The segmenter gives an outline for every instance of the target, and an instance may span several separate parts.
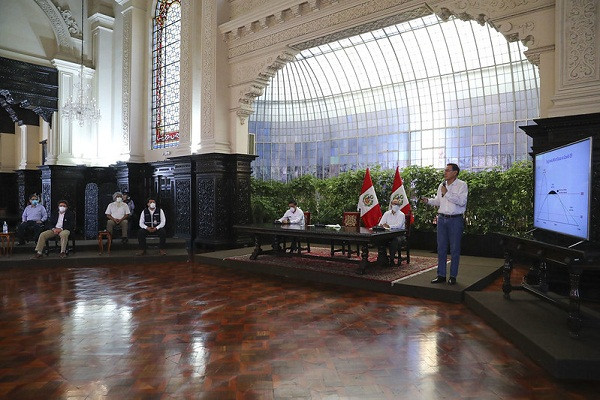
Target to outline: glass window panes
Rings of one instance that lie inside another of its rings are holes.
[[[157,0],[153,23],[152,75],[152,111],[151,134],[151,145],[152,149],[174,146],[178,145],[179,137],[180,57],[181,11],[180,0]]]
[[[263,179],[288,180],[307,173],[323,178],[344,171],[378,165],[386,169],[415,164],[442,167],[448,162],[457,162],[462,168],[476,170],[499,166],[506,168],[516,161],[527,159],[531,140],[518,128],[539,115],[539,80],[537,67],[529,63],[523,54],[524,48],[520,42],[510,43],[493,28],[455,19],[443,22],[434,15],[421,18],[303,51],[290,63],[277,73],[263,94],[254,104],[255,112],[249,119],[249,131],[256,134],[258,156],[253,165],[254,176]]]

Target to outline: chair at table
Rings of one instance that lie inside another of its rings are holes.
[[[303,248],[299,240],[297,244],[298,248],[298,252],[300,255],[301,251],[306,251],[310,254],[310,243],[309,239],[306,239],[306,246],[304,247]],[[307,226],[311,224],[311,213],[305,210],[304,214],[305,226]]]
[[[405,217],[405,226],[406,234],[404,238],[402,238],[398,248],[398,254],[390,255],[392,257],[392,261],[398,259],[398,266],[405,260],[408,265],[410,262],[410,238],[411,224],[412,214],[408,213]],[[402,251],[404,251],[407,257],[402,257]]]
[[[354,227],[359,231],[360,225],[360,212],[344,212],[342,220],[342,226],[350,227]],[[333,257],[336,252],[341,252],[349,258],[351,257],[353,253],[360,254],[360,247],[358,244],[356,247],[356,251],[352,250],[351,245],[345,241],[342,241],[341,248],[335,250],[335,244],[332,240],[331,245],[331,256]]]
[[[308,239],[306,241],[306,246],[304,247],[303,248],[299,240],[295,240],[296,244],[296,248],[295,250],[299,255],[302,251],[306,251],[310,253],[310,243]],[[311,224],[311,214],[309,211],[305,211],[304,214],[304,219],[305,227]],[[283,245],[283,249],[284,251],[288,250],[288,248],[285,240],[284,238]]]

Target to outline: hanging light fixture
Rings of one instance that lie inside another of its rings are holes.
[[[80,81],[75,86],[74,90],[75,94],[70,96],[65,103],[62,110],[63,115],[69,119],[69,121],[78,120],[79,126],[83,126],[87,122],[97,122],[100,118],[100,111],[97,106],[95,100],[92,96],[88,99],[86,94],[91,91],[91,84],[84,84],[84,18],[84,0],[82,0],[81,9],[81,50],[80,73]]]

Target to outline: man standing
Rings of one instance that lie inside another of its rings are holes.
[[[35,250],[36,252],[33,258],[39,258],[42,256],[42,252],[45,246],[46,241],[56,236],[60,236],[61,248],[60,257],[62,258],[66,257],[66,248],[68,243],[68,239],[71,232],[75,227],[75,214],[70,210],[68,210],[68,202],[62,199],[58,204],[58,212],[52,214],[51,223],[52,228],[41,233],[39,236]]]
[[[140,229],[138,232],[138,238],[140,250],[136,255],[142,255],[146,254],[147,245],[146,242],[146,237],[152,233],[159,235],[159,251],[160,255],[166,255],[165,247],[166,241],[166,233],[164,227],[166,223],[166,218],[162,209],[158,208],[154,199],[150,198],[148,201],[147,206],[140,215],[139,223]]]
[[[113,202],[109,204],[105,212],[108,219],[106,229],[112,236],[114,228],[117,225],[121,227],[122,239],[122,243],[127,243],[128,239],[127,237],[128,231],[128,219],[130,212],[128,205],[123,202],[123,195],[120,191],[113,194]]]
[[[438,260],[437,277],[432,280],[431,283],[442,283],[446,281],[446,274],[447,254],[448,246],[450,247],[451,259],[450,276],[448,280],[448,284],[452,285],[456,283],[456,279],[458,272],[462,234],[464,224],[463,215],[466,209],[468,193],[467,183],[457,178],[460,170],[457,164],[448,163],[444,171],[444,181],[438,187],[436,196],[430,199],[426,198],[421,199],[422,202],[439,207],[437,219],[437,240]]]
[[[385,212],[382,217],[378,225],[383,227],[389,229],[401,230],[405,228],[406,219],[406,215],[401,211],[400,203],[398,199],[394,199],[391,203],[391,209]],[[389,253],[390,251],[389,265],[392,266],[394,265],[394,258],[399,246],[401,238],[399,237],[394,237],[389,243]]]
[[[38,195],[34,194],[30,196],[29,203],[30,203],[24,210],[22,216],[22,223],[18,226],[17,231],[18,245],[22,245],[25,244],[25,237],[28,230],[33,230],[34,235],[34,239],[36,242],[47,218],[47,212],[43,205],[39,204],[39,200]]]

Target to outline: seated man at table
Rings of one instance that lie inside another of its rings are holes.
[[[294,199],[290,199],[288,203],[289,207],[281,218],[275,221],[282,224],[292,224],[297,225],[304,226],[305,222],[304,213],[297,205],[297,203]],[[296,239],[292,239],[290,250],[293,253],[296,249],[297,243]]]
[[[35,250],[36,252],[33,258],[39,258],[42,256],[42,252],[45,246],[46,241],[55,237],[55,236],[59,236],[61,244],[61,251],[59,256],[62,258],[66,257],[66,249],[70,233],[75,227],[75,214],[70,210],[68,210],[68,203],[64,200],[60,200],[58,204],[58,211],[51,214],[50,226],[52,228],[43,232],[39,236]]]
[[[400,210],[400,205],[399,200],[395,199],[391,203],[391,209],[385,212],[382,217],[378,225],[383,227],[387,229],[394,229],[401,230],[405,228],[406,217],[404,213]],[[392,266],[394,265],[394,258],[400,244],[400,241],[404,239],[400,237],[394,237],[389,243],[389,250],[390,254],[389,261],[389,265]]]
[[[117,225],[121,227],[122,239],[122,243],[127,243],[128,239],[127,237],[128,233],[128,219],[130,212],[128,205],[123,200],[123,195],[120,191],[113,194],[113,202],[109,204],[105,212],[108,220],[106,229],[112,236],[114,228]]]
[[[138,239],[140,250],[136,255],[145,255],[147,247],[146,239],[149,234],[154,234],[158,235],[160,241],[159,244],[159,253],[162,255],[166,255],[165,247],[166,239],[166,233],[164,227],[166,223],[166,218],[163,210],[157,207],[155,199],[148,199],[147,207],[141,213],[139,223]]]
[[[38,195],[34,194],[30,196],[29,203],[30,203],[24,210],[22,216],[22,223],[17,228],[18,245],[22,245],[25,244],[25,238],[28,231],[33,231],[33,237],[36,242],[42,230],[47,219],[47,212],[43,205],[39,204],[39,200]]]

